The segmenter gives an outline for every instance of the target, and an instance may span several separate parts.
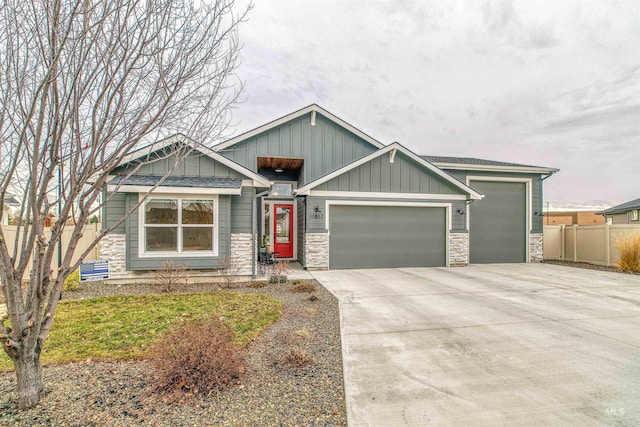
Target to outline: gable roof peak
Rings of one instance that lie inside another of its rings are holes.
[[[310,114],[314,117],[314,113],[319,113],[325,118],[337,125],[342,127],[370,144],[378,149],[385,147],[384,144],[342,119],[336,116],[316,103],[313,103],[307,106],[246,132],[214,146],[213,150],[217,152],[221,151],[227,148],[249,139],[259,134],[270,130],[290,121],[294,120],[305,115]]]

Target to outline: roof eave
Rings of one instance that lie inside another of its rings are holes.
[[[560,169],[530,166],[503,166],[487,165],[465,164],[453,163],[433,162],[434,165],[442,169],[461,170],[471,170],[478,171],[499,172],[526,173],[554,174],[558,172]]]

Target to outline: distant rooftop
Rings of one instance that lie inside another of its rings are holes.
[[[5,194],[5,196],[3,200],[3,204],[7,206],[20,206],[20,201],[17,200],[14,196],[9,194]]]
[[[614,214],[627,212],[627,211],[636,209],[640,209],[640,198],[634,200],[615,206],[614,206],[599,213],[605,215],[610,215]]]

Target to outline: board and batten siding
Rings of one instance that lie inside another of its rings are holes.
[[[466,219],[464,215],[459,215],[456,213],[457,209],[465,209],[465,201],[456,200],[452,201],[442,200],[404,199],[400,200],[387,198],[361,198],[339,197],[324,197],[308,196],[306,203],[306,233],[326,233],[326,215],[330,215],[330,212],[325,212],[327,200],[352,201],[357,201],[366,204],[366,202],[396,202],[401,204],[406,202],[429,203],[440,204],[447,203],[451,203],[452,207],[451,213],[452,225],[451,232],[466,232]],[[325,214],[322,215],[312,215],[316,206]]]
[[[436,194],[464,194],[452,184],[426,169],[402,153],[398,152],[392,164],[390,160],[390,153],[385,154],[346,172],[326,182],[314,187],[314,190],[333,191],[380,192]]]
[[[309,114],[295,119],[220,151],[222,155],[252,170],[257,172],[257,157],[275,157],[304,159],[304,163],[299,184],[301,186],[367,155],[376,151],[376,147],[317,113],[315,126],[311,126]]]
[[[231,207],[230,196],[224,195],[220,195],[218,198],[217,210],[218,208],[218,256],[214,257],[172,257],[177,263],[183,262],[188,263],[190,269],[212,269],[222,267],[222,259],[229,256],[230,234],[230,225]],[[150,258],[147,257],[143,258],[138,257],[140,229],[138,209],[129,218],[126,225],[127,243],[127,252],[126,269],[129,271],[157,269],[167,257],[163,256]],[[127,207],[132,206],[138,201],[138,194],[131,193],[127,195]]]
[[[244,179],[243,175],[227,166],[216,161],[198,151],[195,150],[190,153],[176,165],[175,169],[171,172],[170,176],[231,178]],[[143,175],[164,176],[170,169],[173,165],[174,161],[172,157],[166,157],[142,165],[135,173],[135,175]],[[115,170],[113,174],[125,174],[131,171],[134,166],[129,165]]]
[[[533,212],[543,212],[543,183],[540,174],[513,173],[497,172],[471,171],[449,170],[443,167],[442,169],[462,182],[466,182],[466,176],[481,176],[505,178],[513,178],[517,179],[524,178],[530,178],[532,181],[532,201],[531,212],[532,216],[531,233],[543,233],[543,217],[534,215]],[[473,181],[470,186],[473,188]]]

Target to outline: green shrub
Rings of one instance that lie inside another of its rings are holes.
[[[618,269],[623,272],[640,273],[640,234],[636,233],[631,235],[623,237],[616,241],[616,247],[618,251],[619,258],[617,264]]]
[[[277,284],[282,283],[286,283],[287,281],[287,276],[285,275],[271,275],[269,279],[269,283],[275,283]]]
[[[63,290],[66,291],[73,291],[79,289],[80,285],[80,279],[79,270],[75,270],[67,276],[64,282],[63,286]]]
[[[156,389],[161,392],[168,393],[189,393],[195,395],[207,396],[217,390],[221,390],[237,381],[243,372],[243,356],[239,347],[233,343],[233,334],[229,328],[214,315],[206,319],[196,322],[186,323],[165,333],[150,349],[151,360],[156,376]]]

